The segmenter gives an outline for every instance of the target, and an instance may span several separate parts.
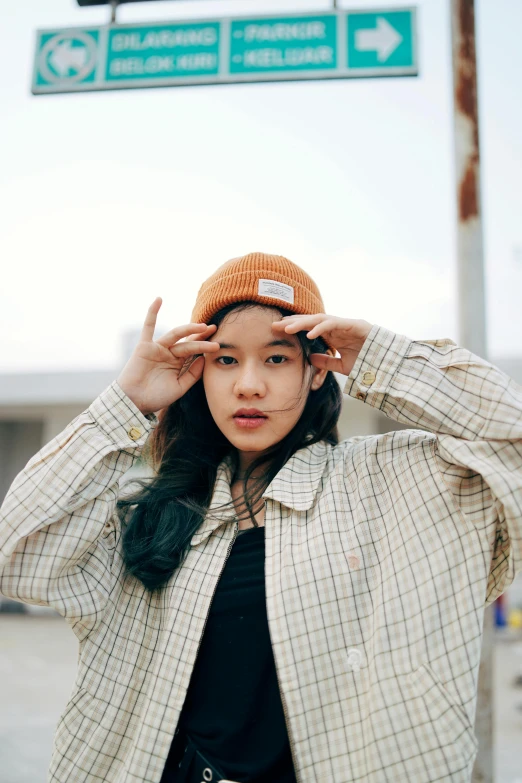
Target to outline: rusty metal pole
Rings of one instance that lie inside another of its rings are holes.
[[[453,74],[455,158],[457,181],[457,223],[459,344],[484,358],[487,354],[485,304],[484,260],[480,187],[480,164],[474,0],[451,0],[451,18]],[[475,732],[479,742],[479,748],[472,775],[472,783],[493,783],[494,774],[493,727],[493,638],[494,634],[493,607],[489,606],[485,611],[481,659],[479,671]]]
[[[452,32],[454,96],[455,158],[456,158],[458,227],[457,231],[458,259],[459,337],[461,345],[484,358],[487,351],[486,342],[483,245],[480,194],[480,164],[474,6],[474,0],[450,0],[452,7]]]

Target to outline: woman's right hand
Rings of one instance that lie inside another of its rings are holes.
[[[117,379],[119,386],[143,414],[158,412],[183,396],[194,384],[201,377],[205,361],[203,356],[198,357],[187,369],[187,364],[195,354],[211,353],[219,350],[219,343],[206,341],[217,329],[216,325],[196,324],[192,323],[174,328],[154,342],[153,337],[158,313],[163,300],[159,297],[154,300],[147,313],[140,340]]]

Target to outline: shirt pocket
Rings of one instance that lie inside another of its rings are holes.
[[[85,688],[78,688],[72,695],[57,725],[54,740],[54,746],[59,754],[66,754],[70,757],[81,757],[95,750],[99,751],[104,742],[108,746],[108,738],[111,732],[111,726],[114,722],[114,715],[108,713],[108,704],[95,697]],[[101,740],[98,734],[102,734],[105,739]]]
[[[54,738],[54,744],[56,749],[60,754],[64,751],[71,737],[78,736],[82,731],[82,725],[86,722],[92,697],[87,690],[80,688],[73,692],[57,725]]]
[[[440,369],[444,369],[450,367],[466,367],[480,363],[474,355],[464,348],[457,346],[450,340],[445,339],[432,341],[426,340],[413,341],[409,349],[408,358],[421,358],[432,364]]]
[[[424,661],[416,670],[406,675],[412,685],[416,697],[415,702],[418,713],[417,732],[420,744],[424,742],[431,748],[436,741],[442,750],[446,749],[446,754],[449,758],[454,754],[459,755],[464,763],[469,763],[475,756],[478,750],[478,741],[475,735],[473,727],[465,710],[446,689],[428,662]]]

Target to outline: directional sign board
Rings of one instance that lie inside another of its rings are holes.
[[[353,11],[277,16],[265,16],[142,24],[134,24],[38,31],[33,75],[32,92],[37,94],[147,87],[270,81],[416,75],[418,71],[414,8]]]

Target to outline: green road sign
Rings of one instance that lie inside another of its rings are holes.
[[[96,66],[98,58],[100,33],[99,29],[86,29],[73,31],[49,32],[43,32],[39,34],[37,57],[38,65],[34,72],[33,92],[38,92],[41,87],[44,91],[50,86],[60,87],[67,85],[72,89],[89,85],[92,89],[95,82]]]
[[[346,20],[348,41],[347,45],[348,55],[348,62],[350,69],[360,72],[366,72],[371,76],[376,69],[385,69],[389,72],[411,67],[415,63],[414,36],[411,10],[394,10],[396,11],[348,13]]]
[[[218,21],[210,23],[191,23],[184,25],[164,25],[160,27],[144,26],[122,29],[113,26],[108,32],[107,54],[104,77],[108,83],[147,80],[181,80],[191,76],[217,76],[219,68],[219,55],[220,25]]]
[[[332,15],[289,17],[280,18],[276,17],[245,20],[232,20],[230,33],[231,37],[229,63],[231,74],[273,73],[290,73],[308,71],[331,72],[336,70],[338,50],[337,41],[337,17]]]
[[[410,75],[418,74],[415,29],[415,8],[381,11],[341,11],[319,14],[249,17],[146,24],[134,24],[38,31],[33,75],[32,92],[38,94],[145,87],[268,81]]]

